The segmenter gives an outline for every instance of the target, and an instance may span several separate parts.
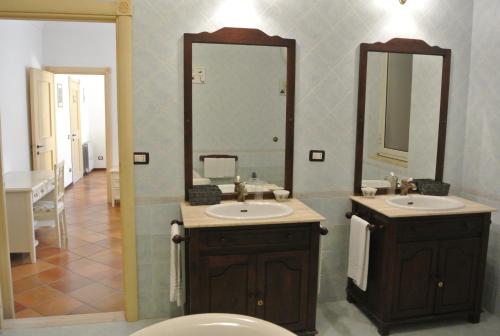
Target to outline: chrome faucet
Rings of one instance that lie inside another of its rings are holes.
[[[246,187],[246,183],[241,181],[240,180],[239,176],[238,175],[235,181],[234,180],[235,190],[234,188],[237,197],[237,201],[240,202],[245,202],[245,198],[248,193],[247,192]]]
[[[407,178],[409,179],[402,179],[400,185],[400,194],[403,195],[408,195],[408,193],[411,187],[411,190],[416,190],[417,188],[416,184],[414,183],[412,178]]]

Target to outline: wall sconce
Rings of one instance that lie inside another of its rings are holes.
[[[407,0],[399,0],[400,4],[403,5],[405,4]]]

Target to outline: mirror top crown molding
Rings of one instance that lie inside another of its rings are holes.
[[[361,44],[361,50],[377,52],[411,53],[412,54],[439,55],[443,56],[447,55],[451,55],[451,49],[447,49],[436,46],[432,46],[423,40],[417,39],[398,38],[394,38],[386,42],[364,43]]]
[[[239,28],[225,27],[213,32],[203,32],[194,34],[192,33],[185,33],[184,36],[185,41],[187,40],[192,43],[208,43],[231,44],[279,46],[287,47],[291,45],[295,45],[295,40],[291,39],[283,38],[279,36],[271,36],[258,29],[250,28]]]
[[[368,57],[369,52],[413,54],[442,56],[443,58],[439,116],[438,139],[436,159],[436,167],[435,180],[443,182],[447,121],[451,65],[451,49],[442,48],[437,46],[430,46],[425,40],[402,38],[394,38],[386,42],[364,43],[360,44],[359,72],[358,93],[357,120],[355,158],[354,185],[354,193],[360,195],[361,191],[364,143],[365,118]]]

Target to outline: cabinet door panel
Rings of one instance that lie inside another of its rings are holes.
[[[290,329],[297,330],[302,330],[306,328],[307,316],[308,267],[309,251],[293,251],[291,252],[282,252],[259,254],[257,264],[257,316]]]
[[[201,284],[201,311],[192,313],[229,313],[255,316],[255,257],[246,255],[227,255],[225,256],[207,256],[201,258],[200,282]]]
[[[477,279],[477,270],[479,261],[480,247],[480,238],[465,239],[448,241],[441,242],[440,251],[439,269],[440,277],[443,282],[443,287],[438,289],[436,304],[436,312],[442,313],[470,309],[473,305],[475,294]]]
[[[397,284],[393,301],[393,317],[410,317],[431,314],[434,309],[434,302],[436,287],[433,278],[437,272],[438,258],[438,242],[419,242],[417,243],[404,243],[398,244],[396,259],[395,283]]]

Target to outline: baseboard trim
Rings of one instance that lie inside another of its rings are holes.
[[[25,329],[36,328],[53,327],[74,325],[78,325],[102,323],[126,321],[125,320],[124,312],[119,312],[94,313],[90,314],[66,315],[62,316],[38,317],[17,319],[8,319],[4,320],[5,324],[5,330],[14,329]]]

